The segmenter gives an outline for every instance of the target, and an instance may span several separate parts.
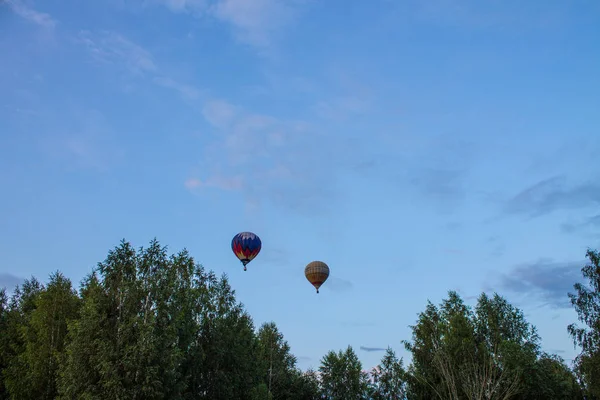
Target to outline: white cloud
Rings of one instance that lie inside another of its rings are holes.
[[[199,17],[211,16],[231,27],[235,38],[240,42],[265,50],[274,44],[274,40],[285,26],[293,21],[298,13],[298,6],[313,0],[153,0],[163,5],[171,11],[177,13],[189,13]]]
[[[158,69],[150,52],[119,34],[114,32],[106,31],[98,33],[93,33],[85,30],[80,32],[77,40],[85,46],[98,61],[109,63],[125,64],[132,73],[139,74],[143,73],[156,72]]]
[[[206,103],[203,112],[207,121],[217,129],[219,133],[211,144],[205,148],[198,169],[203,172],[194,176],[184,184],[187,188],[196,192],[198,189],[215,188],[241,191],[247,204],[256,207],[267,202],[305,213],[322,212],[335,188],[336,158],[328,154],[331,147],[326,142],[327,138],[320,134],[306,122],[280,119],[273,116],[249,112],[242,108],[222,100],[214,100]]]
[[[41,140],[42,151],[58,161],[76,165],[82,168],[87,168],[102,172],[109,170],[122,160],[125,154],[124,148],[119,145],[115,133],[104,115],[99,111],[78,106],[73,106],[59,112],[49,112],[43,124],[51,134],[45,135]],[[62,114],[71,116],[65,120]]]
[[[315,107],[316,113],[325,118],[338,121],[347,119],[350,115],[354,115],[366,112],[369,108],[371,104],[371,100],[366,98],[352,95],[347,96],[342,96],[325,101],[318,102]]]
[[[291,22],[294,12],[290,2],[282,0],[219,0],[213,5],[211,9],[214,16],[222,21],[230,24],[234,29],[235,36],[240,41],[252,45],[260,47],[268,47],[271,43],[274,34],[287,23]]]
[[[204,11],[207,6],[207,0],[158,0],[156,1],[164,5],[169,9],[174,12],[195,12]]]
[[[198,99],[201,93],[194,87],[190,85],[183,84],[172,79],[168,77],[155,77],[153,80],[155,83],[161,86],[172,89],[180,93],[184,97],[193,100]]]
[[[5,0],[6,4],[13,10],[13,12],[23,18],[41,26],[48,28],[54,28],[57,24],[56,20],[52,18],[49,14],[40,12],[28,7],[24,5],[22,1],[18,0]]]
[[[77,42],[84,45],[96,60],[102,63],[124,66],[129,72],[135,75],[149,77],[154,84],[176,91],[184,98],[194,100],[199,98],[201,94],[200,90],[191,85],[180,82],[161,71],[150,51],[119,34],[115,32],[105,31],[99,32],[81,31],[77,38]]]
[[[224,190],[239,190],[243,188],[243,178],[238,176],[234,177],[225,177],[218,175],[214,175],[203,181],[195,178],[191,178],[185,181],[185,186],[190,190],[192,190],[204,187],[210,187],[219,189]]]
[[[236,108],[228,102],[221,100],[212,100],[205,103],[202,111],[203,115],[210,124],[218,128],[223,129],[227,128],[232,122],[237,112]]]

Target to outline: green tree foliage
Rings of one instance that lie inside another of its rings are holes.
[[[586,254],[589,262],[582,268],[582,273],[588,284],[578,282],[574,286],[576,293],[569,293],[570,300],[577,313],[579,321],[585,325],[584,327],[573,324],[568,325],[568,331],[575,344],[580,346],[582,350],[576,360],[576,368],[588,395],[600,398],[600,252],[589,249]]]
[[[35,278],[33,277],[27,280],[21,285],[16,287],[13,295],[9,303],[9,308],[6,314],[6,330],[3,334],[8,342],[7,347],[7,351],[4,356],[7,360],[7,366],[2,372],[5,387],[10,399],[32,399],[36,398],[36,394],[31,392],[29,386],[27,357],[25,355],[28,343],[26,335],[30,322],[33,311],[36,309],[38,296],[45,287]]]
[[[258,344],[257,356],[260,381],[258,392],[262,393],[260,388],[266,387],[273,399],[278,400],[310,400],[318,398],[319,392],[318,382],[313,371],[303,373],[297,367],[297,359],[292,353],[289,345],[273,321],[263,324],[257,332]]]
[[[563,399],[581,400],[584,398],[582,389],[577,381],[576,377],[572,370],[567,366],[562,358],[558,356],[546,353],[543,353],[537,361],[535,370],[537,386],[536,399],[558,400]]]
[[[362,365],[352,347],[348,346],[347,350],[337,352],[331,351],[326,354],[322,360],[322,364],[319,369],[321,376],[321,382],[322,392],[325,398],[329,400],[362,400],[368,398],[369,386],[366,373],[362,371]]]
[[[394,351],[388,347],[379,366],[373,369],[372,373],[375,385],[375,389],[373,395],[373,400],[400,400],[405,398],[406,390],[405,372],[402,359],[398,359]]]
[[[584,399],[578,379],[560,357],[541,352],[539,336],[520,311],[499,295],[489,296],[482,294],[473,308],[466,305],[457,293],[451,291],[438,307],[429,302],[412,329],[412,341],[403,343],[412,354],[412,362],[406,370],[392,349],[388,348],[379,365],[373,369],[370,381],[351,345],[344,351],[330,351],[323,358],[318,372],[300,370],[288,344],[274,322],[264,323],[256,331],[251,317],[238,301],[225,275],[218,277],[195,262],[186,250],[171,255],[154,239],[147,248],[136,249],[123,240],[82,282],[79,292],[74,291],[70,281],[59,272],[53,273],[45,287],[33,277],[18,286],[10,298],[0,289],[0,399],[84,399],[269,400],[458,399],[462,400],[523,399],[553,400]],[[598,393],[600,327],[600,270],[598,253],[589,251],[590,264],[583,269],[584,276],[591,281],[591,289],[575,284],[578,293],[570,298],[586,328],[571,325],[568,330],[583,350],[577,361],[577,371],[587,390],[587,399]]]
[[[309,369],[305,372],[300,372],[298,377],[295,381],[295,391],[297,400],[317,400],[322,398],[320,392],[320,385],[318,376],[315,370]]]
[[[534,370],[536,361],[540,353],[540,338],[535,328],[526,321],[522,311],[514,307],[505,299],[497,294],[490,298],[485,294],[481,294],[476,305],[475,318],[475,332],[478,344],[483,343],[488,364],[492,362],[500,367],[497,377],[501,380],[501,389],[508,393],[518,391],[517,399],[534,399],[537,395],[539,382],[535,380]],[[512,385],[515,379],[518,379],[518,388]]]
[[[412,342],[404,341],[405,348],[412,353],[413,361],[409,368],[407,379],[409,383],[409,391],[408,396],[413,399],[431,399],[435,398],[452,399],[458,398],[460,390],[457,386],[458,380],[459,367],[472,362],[477,355],[477,349],[474,338],[475,333],[474,328],[473,314],[456,292],[451,291],[448,298],[443,301],[440,308],[428,302],[425,311],[419,314],[419,318],[416,325],[412,326]]]
[[[80,318],[70,326],[70,340],[60,382],[61,395],[65,398],[198,399],[246,399],[257,381],[255,349],[257,344],[251,319],[238,303],[225,277],[217,279],[212,272],[208,274],[184,251],[170,257],[155,239],[147,249],[134,250],[129,243],[124,242],[110,253],[105,261],[99,264],[97,272],[88,277],[81,290],[83,305]]]
[[[251,397],[250,395],[251,400],[273,400],[274,398],[271,391],[269,391],[268,385],[264,383],[261,383],[255,387],[251,390]]]
[[[415,325],[411,327],[413,332],[412,342],[405,342],[405,347],[413,354],[413,361],[409,369],[407,379],[409,383],[408,397],[412,399],[516,399],[557,399],[577,398],[576,385],[568,371],[557,368],[547,368],[548,361],[540,352],[540,339],[534,327],[525,320],[523,313],[497,294],[492,297],[481,294],[474,310],[467,306],[456,292],[451,291],[439,307],[429,303]],[[548,384],[549,373],[555,381],[571,382],[565,385]],[[568,392],[570,397],[563,397]]]
[[[208,306],[202,319],[199,341],[201,358],[202,362],[198,363],[193,386],[196,392],[202,393],[204,399],[246,399],[259,380],[256,353],[258,343],[254,332],[251,318],[243,309],[241,304],[236,304],[234,294],[224,276],[219,282],[209,275],[210,284],[206,301]]]
[[[9,399],[8,393],[5,387],[2,373],[6,368],[9,362],[10,348],[10,337],[8,334],[8,297],[4,288],[0,288],[0,293],[0,400]]]
[[[279,331],[274,322],[262,324],[258,332],[258,357],[260,364],[261,377],[267,384],[274,399],[293,399],[299,396],[295,393],[298,389],[295,381],[301,378],[300,373],[296,368],[297,358],[292,354],[288,343],[284,340],[283,336]]]
[[[56,381],[67,334],[67,324],[78,317],[79,299],[76,292],[72,289],[71,282],[60,273],[57,272],[51,275],[49,283],[37,296],[35,300],[35,309],[31,312],[28,324],[24,326],[22,331],[25,342],[25,350],[19,357],[22,363],[27,366],[26,374],[20,376],[19,380],[27,385],[27,395],[33,398],[50,400],[55,398],[57,394]]]

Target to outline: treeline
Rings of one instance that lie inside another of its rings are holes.
[[[412,329],[412,340],[402,342],[412,356],[411,365],[405,366],[389,347],[379,365],[367,374],[352,347],[325,354],[317,371],[301,371],[283,336],[274,323],[266,323],[256,329],[250,316],[236,299],[226,277],[204,270],[185,250],[171,256],[155,239],[148,247],[136,250],[125,241],[109,252],[107,257],[82,283],[78,293],[60,272],[53,273],[45,286],[33,277],[20,285],[9,298],[4,290],[0,291],[0,399],[155,399],[264,400],[436,399],[596,399],[600,379],[597,346],[600,342],[600,266],[597,252],[588,252],[590,264],[583,268],[584,276],[592,282],[591,288],[576,284],[572,301],[581,319],[589,328],[568,327],[574,339],[584,349],[573,372],[560,357],[541,351],[539,336],[520,311],[498,295],[481,295],[472,309],[454,291],[438,306],[428,303]]]

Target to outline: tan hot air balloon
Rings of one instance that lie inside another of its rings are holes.
[[[328,265],[323,262],[319,261],[311,261],[305,268],[305,275],[307,279],[316,289],[317,293],[319,293],[319,289],[322,284],[327,280],[330,272]]]

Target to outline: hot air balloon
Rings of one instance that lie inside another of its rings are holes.
[[[241,232],[234,236],[232,240],[231,246],[234,253],[244,266],[244,271],[247,271],[246,265],[256,257],[259,253],[261,249],[262,244],[260,238],[255,234],[251,232]]]
[[[305,268],[305,275],[307,279],[316,289],[317,293],[319,293],[319,289],[322,284],[327,280],[330,272],[328,265],[323,262],[319,261],[311,261]]]

